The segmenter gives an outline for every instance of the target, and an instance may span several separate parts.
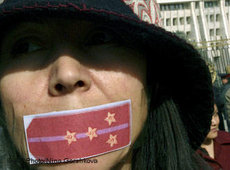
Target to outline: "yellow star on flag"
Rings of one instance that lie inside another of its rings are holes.
[[[113,122],[117,122],[116,121],[115,117],[114,119],[115,113],[111,114],[109,111],[108,114],[106,118],[104,120],[108,122],[109,123],[109,127]]]
[[[65,137],[66,141],[67,139],[68,141],[69,146],[71,143],[76,141],[76,137],[75,136],[76,132],[70,133],[72,132],[67,131],[67,135]]]
[[[91,127],[88,127],[88,133],[87,131],[86,135],[89,136],[91,142],[93,138],[96,137],[97,137],[96,131],[97,129],[96,128],[92,129]]]
[[[111,133],[110,136],[107,142],[106,143],[110,144],[110,147],[113,147],[113,145],[118,143],[116,137],[117,139],[117,135],[114,135],[114,137]]]

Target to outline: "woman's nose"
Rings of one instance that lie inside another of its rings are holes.
[[[52,62],[49,80],[49,93],[54,96],[62,95],[76,91],[81,92],[86,91],[90,88],[91,84],[91,81],[88,70],[77,60],[69,56],[61,56],[55,60],[53,64]]]

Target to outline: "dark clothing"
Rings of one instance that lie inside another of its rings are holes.
[[[230,170],[230,133],[223,131],[218,131],[218,137],[214,139],[214,159],[210,157],[206,151],[207,150],[203,151],[202,149],[197,150],[197,153],[207,161],[210,166],[215,170]]]

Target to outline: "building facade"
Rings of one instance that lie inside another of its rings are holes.
[[[160,7],[161,19],[164,28],[169,31],[176,32],[182,32],[188,41],[189,40],[199,50],[206,59],[214,63],[218,72],[225,72],[225,66],[230,64],[230,4],[230,0],[157,0]]]

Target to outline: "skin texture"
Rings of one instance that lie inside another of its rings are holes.
[[[218,110],[216,104],[214,106],[214,112],[212,117],[211,128],[210,126],[210,131],[207,136],[208,137],[206,138],[211,140],[216,138],[218,134],[217,132],[219,127],[220,119],[219,121]]]
[[[213,139],[215,139],[218,135],[218,131],[220,120],[219,122],[218,110],[216,104],[214,106],[214,112],[212,117],[210,130],[204,142],[201,146],[202,148],[206,149],[210,156],[210,157],[214,158],[214,143]]]
[[[228,83],[228,79],[226,78],[222,78],[221,80],[223,85],[224,85]]]
[[[5,112],[8,129],[11,137],[20,153],[24,158],[28,158],[25,140],[23,124],[23,116],[25,115],[55,111],[77,109],[128,99],[132,100],[132,145],[140,133],[142,129],[147,116],[147,99],[145,91],[146,81],[146,64],[143,56],[137,51],[121,45],[115,34],[110,28],[106,28],[91,22],[62,19],[48,19],[38,22],[27,22],[18,24],[5,35],[1,48],[1,63],[0,92],[3,108]],[[36,167],[41,170],[54,169],[70,170],[75,169],[81,170],[94,169],[106,170],[116,166],[120,169],[130,169],[131,146],[121,150],[96,157],[98,164],[71,163],[47,165],[40,165]]]

